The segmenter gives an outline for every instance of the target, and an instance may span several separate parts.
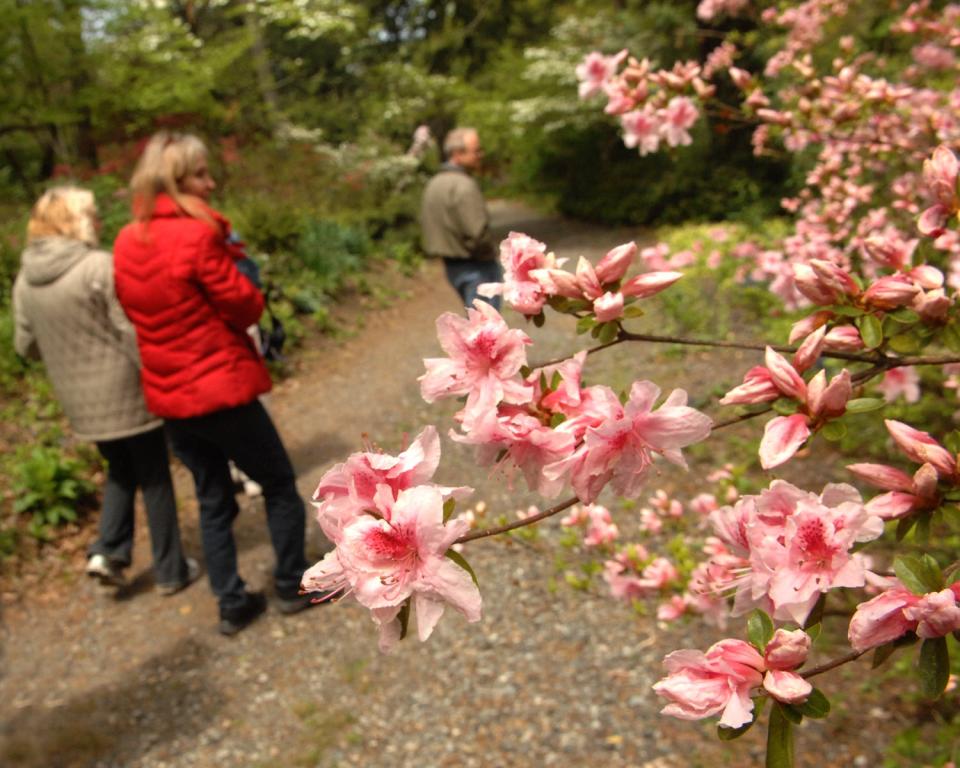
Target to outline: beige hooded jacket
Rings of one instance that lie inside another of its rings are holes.
[[[114,294],[113,264],[111,255],[76,240],[57,237],[46,237],[32,241],[22,253],[21,268],[13,288],[13,307],[15,323],[15,350],[23,357],[42,357],[55,392],[76,436],[84,440],[105,441],[136,435],[158,427],[163,423],[150,414],[145,407],[140,383],[139,362],[134,332]]]

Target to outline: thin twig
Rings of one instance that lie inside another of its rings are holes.
[[[580,500],[576,496],[535,515],[501,526],[473,532],[460,537],[454,543],[465,543],[470,541],[503,533],[535,523],[559,513],[574,505]]]
[[[766,414],[772,411],[773,407],[769,407],[753,412],[748,413],[719,422],[715,422],[710,429],[714,431],[718,429],[746,421],[758,416]]]
[[[857,659],[868,651],[853,651],[843,656],[808,670],[800,673],[803,678],[807,679],[831,670],[844,664],[848,663]]]

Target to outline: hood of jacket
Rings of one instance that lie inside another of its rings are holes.
[[[29,242],[21,256],[21,271],[28,283],[34,285],[44,285],[56,281],[82,259],[92,248],[82,241],[60,237],[44,237]]]

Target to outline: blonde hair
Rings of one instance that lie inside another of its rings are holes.
[[[76,187],[63,186],[52,188],[45,192],[33,206],[27,227],[27,242],[41,238],[55,236],[78,240],[94,247],[99,243],[96,227],[97,208],[94,194],[88,190]]]
[[[157,133],[149,140],[135,168],[130,185],[133,203],[133,213],[136,220],[144,222],[151,218],[157,195],[165,194],[172,198],[179,208],[189,216],[213,223],[203,206],[191,196],[181,193],[179,186],[183,179],[197,167],[199,163],[207,158],[207,149],[202,140],[193,134],[171,132],[163,130]]]

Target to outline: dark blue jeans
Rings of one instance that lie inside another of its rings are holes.
[[[477,287],[483,283],[502,282],[503,274],[499,262],[494,260],[484,260],[444,258],[447,279],[463,300],[465,307],[472,307],[474,299],[478,298],[489,303],[499,310],[501,305],[501,300],[499,296],[489,298],[477,295]]]
[[[142,491],[150,533],[155,581],[159,584],[170,585],[182,583],[187,577],[187,569],[182,550],[175,499],[169,468],[169,459],[163,429],[158,427],[150,431],[121,439],[96,442],[97,448],[108,464],[98,538],[88,549],[88,555],[101,554],[124,566],[130,566],[134,534],[135,496],[138,486]]]
[[[276,556],[275,587],[278,595],[287,598],[297,596],[301,577],[307,566],[305,555],[305,507],[296,487],[293,469],[285,449],[271,419],[259,400],[244,405],[193,418],[167,420],[166,425],[175,454],[190,470],[194,479],[200,510],[201,534],[211,588],[219,600],[221,617],[245,604],[245,585],[237,570],[237,554],[232,525],[239,511],[227,459],[233,461],[242,471],[262,486],[271,541]]]

